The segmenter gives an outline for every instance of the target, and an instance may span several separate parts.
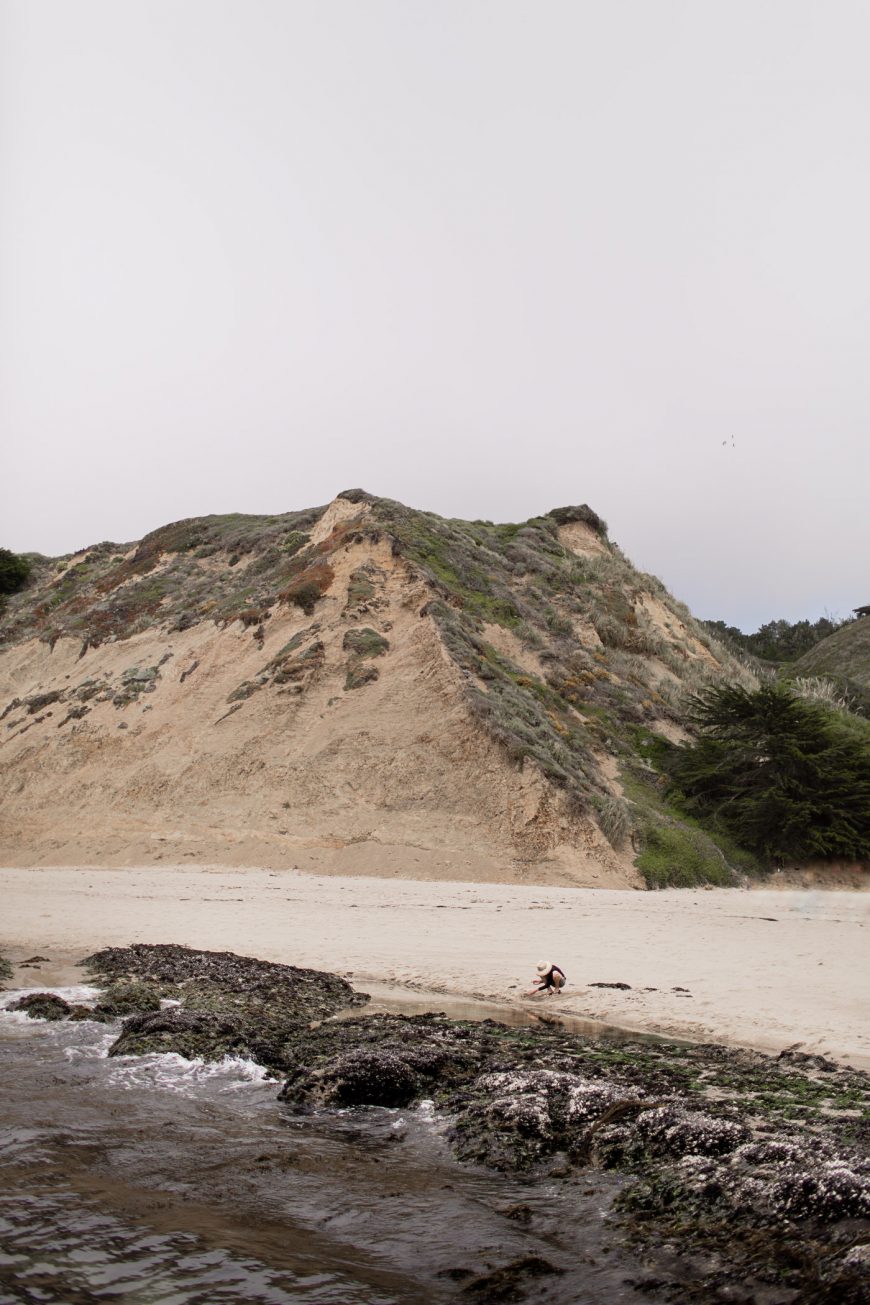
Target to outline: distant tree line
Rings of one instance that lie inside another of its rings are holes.
[[[775,620],[762,625],[755,633],[746,634],[737,628],[719,620],[705,622],[707,628],[727,644],[763,660],[779,663],[795,661],[821,641],[848,623],[852,618],[839,620],[825,616],[813,622],[805,619],[794,623],[784,620]]]

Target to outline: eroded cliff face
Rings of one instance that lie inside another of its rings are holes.
[[[155,861],[261,865],[389,876],[642,886],[633,862],[631,806],[623,800],[619,763],[632,752],[637,731],[680,736],[682,695],[710,676],[737,670],[652,578],[639,576],[589,521],[538,520],[520,528],[449,522],[353,491],[323,509],[273,518],[208,518],[159,530],[135,547],[107,545],[38,568],[34,583],[7,607],[0,656],[0,860],[7,864],[131,864]]]

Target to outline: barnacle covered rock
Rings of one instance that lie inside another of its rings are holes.
[[[748,1138],[748,1128],[739,1121],[687,1109],[679,1104],[668,1102],[638,1113],[634,1118],[605,1126],[596,1133],[592,1145],[593,1157],[604,1166],[644,1163],[654,1159],[676,1159],[686,1155],[703,1156],[718,1156],[732,1151]]]
[[[812,1217],[824,1221],[848,1217],[865,1218],[870,1217],[870,1178],[857,1172],[846,1162],[836,1160],[814,1165],[807,1156],[807,1166],[792,1167],[762,1192],[762,1197],[774,1211],[792,1218]]]
[[[588,1126],[614,1107],[627,1101],[635,1102],[640,1097],[636,1090],[615,1083],[589,1079],[563,1071],[547,1069],[520,1069],[483,1074],[468,1088],[466,1100],[454,1103],[458,1115],[452,1134],[458,1153],[464,1158],[486,1163],[501,1169],[528,1168],[555,1152],[576,1153],[584,1148]]]

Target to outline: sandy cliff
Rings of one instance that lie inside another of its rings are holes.
[[[456,558],[458,524],[410,512],[357,493],[303,518],[301,531],[274,517],[262,540],[254,529],[231,538],[170,527],[136,546],[104,546],[49,565],[7,611],[0,660],[0,861],[7,864],[140,864],[159,860],[296,867],[324,872],[610,886],[642,885],[620,775],[629,730],[680,736],[678,695],[721,669],[725,655],[705,641],[687,614],[614,555],[604,533],[581,521],[547,522],[521,549],[512,535],[500,587],[476,579]],[[561,590],[534,570],[538,535],[550,566],[569,576]],[[582,565],[595,599],[578,601]],[[626,828],[607,827],[614,806],[628,816]]]

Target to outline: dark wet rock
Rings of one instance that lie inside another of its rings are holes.
[[[0,955],[0,980],[5,980],[11,978],[13,973],[13,968],[6,958]]]
[[[50,958],[43,956],[37,954],[20,962],[20,967],[48,962]]]
[[[522,1299],[525,1295],[528,1279],[560,1274],[564,1271],[538,1255],[527,1255],[489,1272],[474,1277],[462,1287],[462,1294],[474,1300],[486,1302],[508,1302]]]
[[[107,948],[86,958],[81,964],[94,974],[115,980],[136,980],[152,984],[169,998],[184,994],[185,999],[200,996],[204,1008],[215,1008],[222,1002],[258,1000],[284,1004],[285,1012],[300,1020],[322,1018],[343,1009],[366,1004],[368,996],[356,992],[344,979],[329,973],[239,956],[232,953],[197,950],[174,944],[136,944],[127,948]]]
[[[632,1040],[595,1042],[555,1026],[510,1028],[491,1021],[464,1023],[441,1016],[356,1015],[336,1020],[328,1017],[356,999],[348,984],[334,976],[183,947],[138,947],[100,952],[89,963],[115,984],[138,985],[183,1004],[130,1016],[111,1054],[174,1051],[191,1058],[249,1057],[286,1077],[280,1094],[284,1110],[318,1111],[408,1107],[429,1099],[442,1121],[439,1131],[459,1158],[516,1173],[529,1187],[530,1199],[504,1215],[525,1220],[544,1208],[546,1191],[595,1164],[623,1171],[615,1234],[630,1240],[644,1260],[650,1283],[670,1301],[754,1301],[777,1305],[866,1305],[869,1267],[859,1248],[870,1241],[870,1134],[862,1131],[861,1115],[870,1103],[870,1078],[855,1070],[719,1046]],[[523,1260],[500,1268],[456,1267],[454,1279],[480,1300],[524,1298],[551,1290]]]
[[[849,1269],[862,1270],[870,1276],[870,1240],[866,1244],[853,1246],[842,1256],[841,1267]]]
[[[47,992],[38,992],[32,994],[28,994],[12,1004],[8,1009],[26,1013],[30,1018],[54,1021],[66,1019],[72,1010],[71,1004],[55,994]]]
[[[426,1096],[447,1121],[446,1137],[457,1157],[522,1175],[531,1186],[559,1181],[591,1163],[622,1170],[627,1181],[620,1207],[621,1230],[656,1269],[650,1277],[670,1300],[765,1301],[766,1305],[867,1304],[854,1285],[865,1268],[842,1258],[857,1236],[870,1238],[866,1196],[870,1165],[866,1151],[840,1146],[829,1107],[834,1091],[851,1116],[870,1101],[870,1082],[858,1071],[795,1066],[758,1053],[721,1047],[641,1043],[597,1044],[553,1027],[511,1029],[489,1022],[462,1024],[440,1017],[360,1016],[300,1031],[292,1045],[293,1064],[281,1096],[287,1106],[305,1110],[410,1103]],[[486,1274],[479,1276],[481,1299],[493,1299],[501,1287]],[[838,1255],[820,1288],[818,1265]],[[758,1283],[782,1283],[782,1292],[757,1291]]]
[[[514,1202],[500,1211],[505,1217],[521,1223],[530,1223],[533,1213],[532,1209],[526,1202]]]
[[[631,990],[631,985],[623,982],[595,982],[587,985],[588,987],[604,989],[627,990]]]
[[[298,1035],[293,1047],[294,1062],[279,1099],[306,1108],[355,1105],[401,1106],[438,1089],[445,1089],[470,1078],[479,1070],[479,1056],[463,1026],[451,1026],[449,1021],[427,1016],[418,1017],[375,1016],[324,1025]]]
[[[280,1099],[288,1101],[304,1099],[308,1104],[335,1106],[368,1105],[394,1107],[408,1105],[421,1091],[421,1077],[415,1070],[410,1058],[391,1048],[360,1049],[350,1051],[330,1062],[323,1068],[305,1075],[301,1081],[285,1084]]]
[[[796,1305],[865,1305],[870,1299],[870,1264],[848,1255],[857,1238],[870,1239],[868,1180],[836,1159],[818,1164],[812,1148],[768,1151],[769,1164],[747,1165],[753,1143],[724,1158],[686,1156],[676,1164],[647,1168],[616,1202],[625,1228],[637,1243],[646,1246],[653,1262],[662,1267],[661,1246],[671,1246],[671,1271],[689,1256],[701,1273],[689,1298],[668,1275],[659,1285],[669,1288],[669,1299],[686,1299],[787,1302]],[[761,1283],[778,1283],[778,1294],[754,1290]]]
[[[810,1217],[826,1222],[842,1218],[870,1218],[870,1175],[858,1173],[844,1161],[837,1159],[818,1164],[814,1156],[809,1153],[758,1195],[769,1208],[792,1219]]]

